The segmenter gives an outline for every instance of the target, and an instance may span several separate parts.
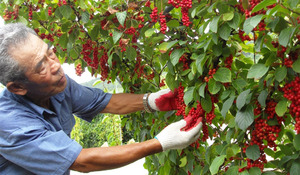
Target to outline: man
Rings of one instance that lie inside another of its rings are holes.
[[[7,86],[0,95],[0,174],[25,175],[31,174],[48,175],[69,174],[69,169],[79,171],[86,172],[116,168],[128,164],[146,156],[170,149],[181,149],[196,141],[199,136],[202,125],[200,119],[192,130],[186,132],[181,130],[189,121],[182,120],[168,126],[153,139],[144,142],[128,145],[104,148],[92,148],[84,149],[76,142],[68,137],[75,123],[73,113],[85,120],[90,121],[99,113],[127,114],[141,110],[146,110],[150,112],[154,110],[174,110],[174,94],[168,90],[162,90],[156,93],[149,94],[113,94],[105,93],[101,90],[81,86],[64,74],[58,59],[52,49],[38,37],[34,31],[22,24],[8,24],[0,27],[0,69],[1,73],[0,82]]]

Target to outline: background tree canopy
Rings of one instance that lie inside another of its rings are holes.
[[[52,44],[57,55],[62,63],[75,63],[78,75],[86,66],[92,75],[99,77],[101,81],[121,82],[124,92],[139,93],[154,92],[164,88],[176,89],[178,96],[176,101],[178,110],[170,112],[157,112],[153,114],[138,112],[122,118],[122,126],[133,132],[136,140],[141,141],[152,138],[167,125],[191,114],[194,118],[203,117],[203,129],[201,138],[185,150],[173,150],[147,157],[145,165],[150,174],[231,174],[253,175],[262,174],[299,174],[300,166],[300,97],[299,85],[300,61],[299,57],[300,47],[300,9],[299,0],[156,0],[152,1],[86,0],[25,0],[1,0],[0,5],[0,12],[6,22],[22,22],[31,27],[47,42]]]

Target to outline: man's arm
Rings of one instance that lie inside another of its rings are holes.
[[[144,142],[127,145],[111,147],[90,148],[86,149],[82,149],[79,155],[71,166],[70,169],[83,172],[97,171],[102,170],[117,168],[126,165],[146,156],[171,149],[182,149],[186,147],[197,140],[200,135],[200,131],[202,127],[202,118],[199,118],[194,126],[188,131],[181,131],[191,120],[189,117],[185,120],[183,119],[177,122],[171,124],[162,130],[156,137],[156,139],[152,139]]]
[[[144,142],[112,147],[106,147],[92,148],[82,149],[79,155],[75,161],[71,166],[70,169],[73,170],[84,172],[96,171],[117,168],[129,164],[146,156],[161,152],[162,151],[162,147],[160,143],[157,139],[152,139]]]
[[[165,111],[176,110],[176,108],[175,99],[177,94],[176,90],[173,92],[168,89],[164,89],[159,91],[155,93],[147,94],[144,96],[146,94],[128,94],[124,93],[118,94],[113,94],[109,102],[106,107],[102,112],[103,113],[122,114],[126,114],[143,110],[145,109],[150,110]]]
[[[121,93],[119,94],[112,94],[112,96],[109,102],[106,107],[101,113],[123,114],[128,114],[130,113],[139,111],[144,110],[143,102],[143,98],[144,94],[131,94]]]

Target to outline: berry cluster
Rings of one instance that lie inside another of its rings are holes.
[[[255,122],[254,127],[251,133],[251,139],[249,144],[246,143],[244,149],[243,147],[243,152],[245,153],[248,146],[253,145],[258,145],[260,150],[260,157],[256,160],[254,161],[250,159],[247,159],[247,167],[240,169],[240,171],[244,171],[245,169],[249,169],[252,167],[257,167],[263,170],[264,166],[267,162],[265,152],[264,154],[264,149],[268,147],[273,148],[275,152],[276,150],[277,145],[275,142],[278,137],[280,132],[281,132],[282,123],[284,122],[284,118],[277,115],[275,111],[275,108],[277,104],[275,101],[269,101],[266,106],[265,110],[262,109],[258,102],[256,102],[257,107],[255,108],[254,113],[255,115],[259,115],[260,116],[255,119],[254,124]],[[277,125],[269,125],[267,122],[271,120],[275,120],[277,121]],[[265,115],[260,115],[260,114],[264,111]],[[266,141],[267,145],[264,144],[264,141]]]
[[[177,90],[178,91],[177,94],[175,101],[177,109],[176,115],[178,116],[183,115],[181,116],[185,116],[185,112],[186,104],[184,102],[184,87],[181,85],[180,85]]]
[[[136,33],[136,29],[135,28],[131,26],[131,27],[126,30],[125,31],[126,34],[133,35]]]
[[[145,63],[144,65],[141,65],[141,63],[142,59],[139,57],[136,58],[136,63],[134,71],[137,75],[139,79],[143,74],[144,72]]]
[[[7,9],[4,11],[4,13],[3,17],[4,21],[7,21],[11,19],[13,15],[13,20],[16,20],[18,18],[19,14],[19,7],[17,4],[14,8],[14,10],[12,12]]]
[[[186,54],[184,54],[180,57],[179,62],[179,63],[183,63],[183,71],[187,70],[188,68],[189,70],[189,61],[186,57]]]
[[[188,11],[191,7],[192,9],[192,0],[168,0],[169,5],[170,4],[176,8],[177,8],[181,7],[182,19],[183,25],[187,26],[187,27],[193,22],[190,22],[188,14]]]
[[[188,114],[186,116],[186,112],[185,111],[187,106],[186,105],[183,98],[184,96],[184,88],[180,83],[180,85],[176,91],[177,96],[176,94],[175,102],[177,110],[176,115],[178,116],[182,116],[185,118],[189,117],[187,116],[192,116],[192,121],[189,125],[184,128],[186,130],[190,129],[191,127],[195,125],[196,122],[201,116],[202,120],[202,132],[203,134],[201,138],[201,139],[204,143],[209,137],[208,127],[207,124],[211,124],[213,119],[215,118],[214,109],[215,109],[214,102],[215,104],[218,100],[216,97],[212,96],[211,95],[212,105],[212,110],[208,113],[206,113],[199,102],[197,102],[197,106],[190,109]],[[196,143],[197,147],[199,146],[199,143]]]
[[[159,85],[161,87],[165,86],[166,84],[165,83],[165,79],[162,79]]]
[[[48,10],[48,16],[51,16],[52,14],[52,7],[49,7]]]
[[[120,39],[119,44],[120,49],[121,47],[121,52],[125,52],[126,50],[126,46],[128,45],[129,39]]]
[[[282,89],[282,90],[284,93],[284,97],[291,101],[290,110],[290,114],[294,117],[296,122],[295,129],[299,135],[300,131],[300,94],[300,78],[297,76],[294,80],[289,83],[286,84]]]
[[[148,0],[147,2],[146,0],[145,7],[150,7],[151,3],[150,0]]]
[[[109,70],[108,63],[108,58],[107,49],[106,49],[102,46],[100,46],[100,49],[103,50],[103,53],[100,59],[101,76],[100,79],[103,81],[107,79]]]
[[[215,69],[210,69],[208,73],[208,76],[206,77],[204,77],[205,82],[209,82],[210,79],[214,77],[212,76],[216,73],[216,69],[214,68]]]
[[[158,12],[157,7],[154,7],[151,14],[150,13],[150,18],[153,20],[150,22],[156,23],[158,19]]]
[[[161,11],[159,15],[160,19],[160,25],[161,27],[160,32],[164,34],[165,34],[165,32],[167,28],[166,21],[166,17],[163,13],[163,11]]]
[[[29,13],[28,11],[29,20],[32,20],[33,13],[33,9],[32,5],[29,5]]]
[[[83,72],[83,70],[81,64],[80,63],[78,64],[77,65],[75,69],[76,73],[77,76],[81,76]]]
[[[239,33],[238,33],[241,40],[241,41],[245,42],[243,41],[251,41],[251,37],[250,39],[249,35],[244,35],[245,32],[241,30],[239,30]]]
[[[83,55],[83,59],[88,65],[94,69],[98,69],[99,60],[98,59],[98,50],[97,43],[90,40],[87,40],[82,46],[83,49],[82,50],[80,54]],[[90,56],[93,52],[93,61],[90,57]]]
[[[232,54],[226,58],[225,61],[225,67],[231,69],[232,61],[233,63],[233,58]]]

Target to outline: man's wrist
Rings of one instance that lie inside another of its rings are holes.
[[[145,93],[147,94],[144,94],[143,99],[144,110],[149,113],[152,113],[156,111],[150,107],[148,102],[148,98],[150,94],[149,93]]]

